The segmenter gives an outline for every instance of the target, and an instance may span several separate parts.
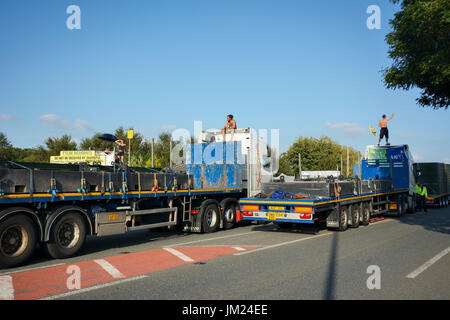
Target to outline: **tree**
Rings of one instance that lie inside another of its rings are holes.
[[[12,147],[12,146],[7,138],[7,137],[4,133],[0,132],[0,149],[3,149]]]
[[[60,153],[60,151],[67,150],[77,150],[77,144],[74,140],[73,142],[71,136],[67,134],[65,134],[60,138],[54,137],[50,137],[46,139],[45,143],[47,147],[48,152],[50,156],[58,156]]]
[[[328,137],[324,136],[318,139],[311,137],[300,137],[292,144],[288,150],[281,155],[279,162],[279,168],[277,175],[283,173],[287,175],[294,175],[299,173],[298,153],[301,153],[302,166],[302,170],[308,171],[327,170],[335,170],[340,166],[341,156],[343,160],[343,167],[347,167],[347,147],[340,145]],[[358,152],[352,148],[349,148],[349,173],[351,177],[353,173],[353,164],[357,164]],[[346,175],[346,170],[343,170],[343,174]]]
[[[421,96],[416,100],[420,106],[436,109],[442,108],[447,109],[449,105],[450,85],[450,0],[390,0],[394,3],[401,3],[401,11],[396,13],[394,19],[389,22],[394,30],[386,36],[386,41],[389,46],[389,57],[394,60],[392,66],[384,70],[384,81],[387,88],[408,90],[414,87],[422,89]]]

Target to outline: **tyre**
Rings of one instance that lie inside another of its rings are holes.
[[[350,215],[351,223],[351,228],[358,228],[360,223],[360,204],[354,204],[350,206],[351,217]]]
[[[349,208],[348,206],[343,206],[340,208],[339,217],[339,231],[346,231],[348,227]]]
[[[362,206],[361,220],[361,224],[365,226],[369,225],[370,221],[370,205],[368,202],[364,202]]]
[[[220,222],[220,213],[219,209],[217,205],[213,203],[212,203],[208,205],[202,210],[202,226],[203,232],[208,233],[214,232],[218,229]]]
[[[56,220],[53,224],[50,230],[49,241],[44,244],[46,253],[51,257],[57,259],[62,259],[70,257],[76,254],[82,247],[84,243],[86,235],[86,227],[82,217],[77,212],[68,212],[64,213],[59,217]]]
[[[236,210],[237,206],[236,203],[232,202],[226,202],[224,208],[224,219],[223,223],[224,229],[230,229],[234,227],[236,223]]]
[[[22,264],[31,258],[35,250],[37,242],[37,233],[35,224],[29,217],[19,214],[7,218],[0,223],[0,268],[10,268]]]

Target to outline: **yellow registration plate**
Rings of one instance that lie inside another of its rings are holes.
[[[269,210],[276,211],[284,211],[285,209],[285,207],[283,206],[269,206]]]
[[[273,220],[273,221],[277,219],[275,218],[280,218],[284,217],[284,214],[282,213],[275,213],[271,212],[267,214],[267,219],[269,220]]]

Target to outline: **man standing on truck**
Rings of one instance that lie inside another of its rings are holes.
[[[388,146],[390,145],[388,141],[389,137],[389,132],[387,126],[388,121],[392,119],[393,118],[395,114],[391,114],[393,115],[389,118],[386,118],[386,115],[384,114],[379,122],[380,132],[379,140],[378,145],[379,146],[382,139],[383,139],[384,136],[386,140],[386,145]]]
[[[236,122],[237,121],[233,120],[233,116],[234,115],[231,114],[227,115],[227,119],[225,125],[225,126],[222,130],[223,142],[226,142],[226,133],[231,133],[231,140],[229,141],[233,141],[233,139],[234,133],[237,127],[236,126]]]

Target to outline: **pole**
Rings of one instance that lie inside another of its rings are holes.
[[[340,174],[342,177],[343,173],[343,158],[341,154],[340,169]]]
[[[172,165],[172,135],[170,138],[169,147],[170,151],[169,158],[169,167],[173,166]]]
[[[152,138],[151,145],[151,158],[152,168],[154,168],[154,138]]]
[[[128,139],[129,144],[128,159],[128,165],[130,165],[131,148],[131,139]]]
[[[301,157],[301,153],[298,153],[299,170],[299,179],[302,180],[302,168]]]
[[[347,147],[347,179],[349,176],[349,147]]]

